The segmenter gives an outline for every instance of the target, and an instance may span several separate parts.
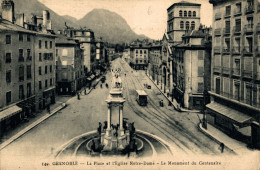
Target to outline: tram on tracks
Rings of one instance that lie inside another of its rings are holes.
[[[148,102],[147,101],[147,96],[148,96],[146,92],[143,90],[136,90],[136,99],[137,103],[141,106],[146,106]]]

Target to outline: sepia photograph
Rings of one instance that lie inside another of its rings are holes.
[[[37,170],[126,169],[157,169],[196,170],[260,170],[260,160],[260,0],[80,0],[0,0],[0,170]]]

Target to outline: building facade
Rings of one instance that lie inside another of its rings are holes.
[[[149,51],[149,47],[145,45],[144,47],[142,44],[138,44],[140,45],[134,45],[130,46],[130,55],[131,61],[130,66],[135,69],[138,70],[146,70],[148,65]]]
[[[197,109],[201,110],[204,104],[204,97],[205,91],[210,90],[210,74],[211,66],[210,68],[211,62],[211,43],[208,39],[209,34],[205,33],[201,30],[196,30],[198,31],[192,30],[194,31],[190,31],[183,35],[183,42],[180,44],[172,47],[173,55],[173,81],[175,82],[174,87],[174,91],[173,93],[177,102],[181,104],[181,106],[186,108],[193,109]]]
[[[161,42],[156,42],[158,43],[153,43],[153,44],[150,48],[149,55],[149,59],[148,74],[157,85],[159,85],[159,83],[161,80],[161,72],[160,68],[162,59],[161,53],[162,47]]]
[[[259,126],[260,116],[260,58],[259,54],[260,38],[260,8],[259,1],[255,0],[226,1],[218,0],[209,0],[213,5],[213,13],[212,62],[211,89],[210,93],[211,97],[211,103],[207,107],[207,121],[211,124],[215,126],[234,137],[244,141],[254,147],[260,148],[260,130]]]
[[[83,81],[84,83],[84,62],[83,51],[80,47],[80,45],[77,41],[70,39],[69,39],[63,35],[59,35],[56,40],[56,90],[58,94],[70,94],[68,95],[74,94],[84,86]]]
[[[50,28],[50,21],[47,22],[49,26],[41,25],[41,29],[38,27],[37,22],[33,20],[27,23],[23,14],[19,15],[15,18],[14,2],[11,0],[4,0],[1,5],[2,7],[2,14],[3,18],[0,18],[0,38],[1,36],[0,45],[1,50],[0,67],[0,71],[1,77],[3,77],[5,81],[1,81],[0,86],[1,89],[0,94],[0,112],[1,136],[9,127],[14,127],[20,122],[34,115],[38,110],[41,102],[39,99],[45,100],[45,104],[47,103],[47,99],[51,103],[55,103],[55,98],[54,93],[46,95],[40,91],[38,82],[41,81],[38,71],[39,66],[44,66],[46,74],[43,79],[51,84],[47,84],[45,90],[49,92],[55,87],[55,63],[54,58],[55,52],[55,48],[54,44],[55,40],[55,36],[51,35],[47,29]],[[38,45],[39,39],[47,43],[50,50],[40,52]],[[48,61],[40,61],[39,53],[42,53],[42,58],[46,52],[47,54]],[[43,17],[43,21],[48,18]],[[47,11],[44,12],[48,15]],[[48,54],[52,53],[52,55]]]
[[[182,1],[178,3],[175,3],[168,8],[167,11],[168,16],[167,23],[167,33],[169,37],[174,41],[172,42],[181,42],[182,40],[182,35],[185,34],[185,30],[198,30],[200,23],[200,10],[201,4],[192,3],[183,1]]]
[[[76,29],[68,27],[64,29],[64,35],[65,35],[70,38],[74,38],[74,39],[79,41],[82,49],[84,49],[84,67],[85,75],[88,76],[93,73],[94,73],[97,67],[98,63],[96,59],[96,45],[94,33],[92,30],[88,29]]]

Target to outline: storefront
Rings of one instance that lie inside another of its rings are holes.
[[[21,118],[20,120],[20,115],[22,112],[22,108],[16,105],[14,105],[1,111],[0,112],[0,136],[2,136],[6,133],[5,132],[12,128],[14,128],[19,122],[20,124]]]
[[[211,102],[210,104],[206,105],[206,116],[207,122],[221,130],[231,136],[244,142],[250,142],[251,134],[251,125],[252,117],[240,111],[220,103],[216,102]]]
[[[55,103],[55,87],[51,87],[51,88],[44,90],[43,95],[43,107],[46,108],[46,106],[50,105]]]

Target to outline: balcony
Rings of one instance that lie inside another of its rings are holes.
[[[223,31],[225,35],[231,34],[230,33],[230,28],[223,28]]]
[[[215,16],[215,20],[220,20],[221,18],[221,13],[216,13]]]
[[[260,46],[257,46],[256,49],[256,55],[260,56]]]
[[[245,46],[244,49],[244,54],[248,55],[252,55],[253,51],[253,50],[252,46]]]
[[[237,16],[242,14],[241,8],[238,8],[234,10],[234,16]]]
[[[230,68],[228,67],[223,67],[222,70],[223,74],[230,74]]]
[[[222,50],[223,53],[230,53],[230,48],[224,47]]]
[[[256,32],[259,33],[260,33],[260,25],[259,23],[256,27]]]
[[[238,46],[233,46],[232,51],[233,54],[240,54],[240,47]]]
[[[236,34],[240,34],[241,32],[241,26],[234,26],[233,29],[233,33]]]
[[[219,66],[214,66],[213,68],[213,72],[220,73],[221,71],[221,67]]]
[[[249,24],[245,25],[244,29],[245,33],[253,33],[253,24]]]
[[[260,72],[256,72],[255,74],[255,78],[256,80],[260,80]]]
[[[251,99],[251,100],[243,98],[239,95],[236,95],[229,92],[219,91],[219,93],[217,93],[217,90],[213,88],[212,87],[211,92],[210,94],[215,95],[213,96],[220,95],[222,97],[224,98],[222,99],[228,100],[233,102],[237,102],[249,105],[249,106],[253,106],[258,108],[260,107],[260,103]]]
[[[254,11],[254,5],[252,3],[251,5],[247,5],[245,8],[245,13],[247,14],[255,12]]]
[[[240,76],[240,68],[233,68],[232,73],[232,74],[236,76]]]
[[[248,70],[244,70],[244,77],[249,78],[253,78],[253,72]]]
[[[24,62],[24,57],[21,57],[21,55],[18,59],[19,62]]]
[[[216,36],[221,36],[221,28],[218,28],[214,30],[215,37]]]
[[[32,61],[32,56],[28,56],[27,59],[27,61]]]
[[[214,49],[214,53],[220,53],[220,51],[221,51],[219,46],[215,46]]]

